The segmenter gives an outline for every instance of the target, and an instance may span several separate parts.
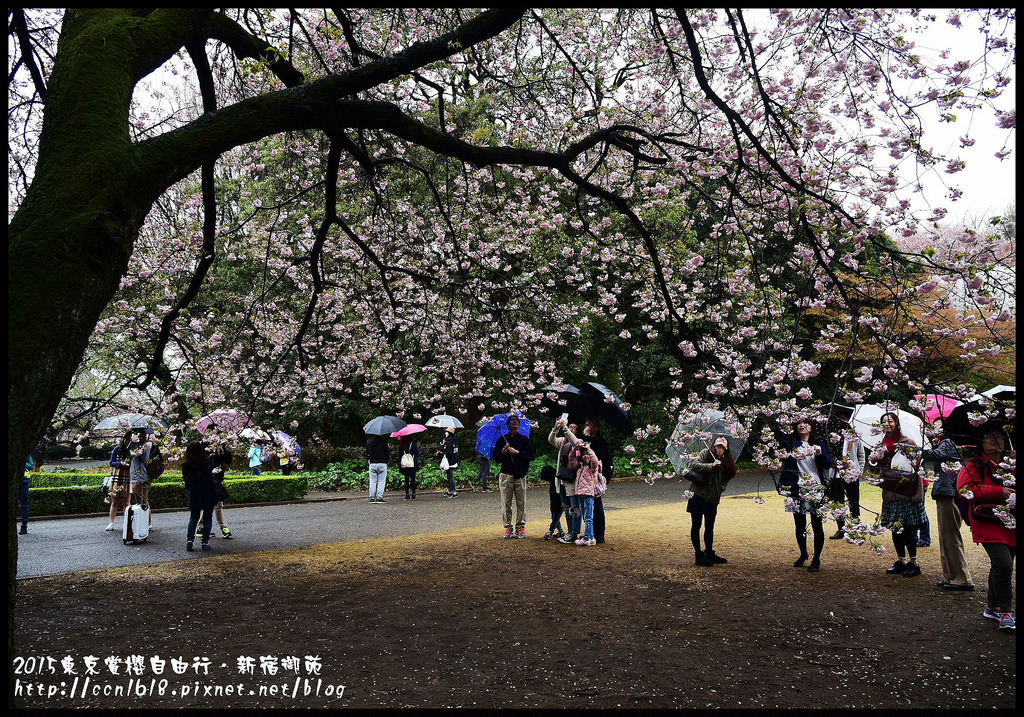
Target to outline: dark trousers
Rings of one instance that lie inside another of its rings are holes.
[[[417,486],[416,475],[416,471],[413,469],[400,469],[404,480],[404,488],[406,495],[410,495],[415,495]]]
[[[190,542],[194,541],[197,527],[199,523],[200,517],[202,517],[202,541],[205,545],[209,543],[211,536],[213,516],[212,506],[210,509],[190,509],[190,517],[187,529],[187,540]]]
[[[988,578],[988,590],[987,601],[990,608],[998,608],[998,612],[1011,612],[1013,600],[1013,564],[1015,557],[1015,548],[1001,543],[982,543],[983,547],[988,554],[991,566]]]
[[[605,538],[605,514],[603,506],[603,497],[595,497],[593,503],[593,531],[595,540],[599,542],[603,542]]]
[[[551,520],[548,530],[549,532],[561,531],[561,518],[563,511],[562,498],[555,489],[553,480],[549,485],[549,505]]]
[[[860,483],[859,480],[851,483],[846,482],[840,477],[834,477],[829,496],[830,500],[836,502],[847,501],[849,505],[851,517],[859,519],[860,517],[859,492]],[[845,521],[841,519],[837,521],[837,526],[840,530],[844,525]]]
[[[813,561],[819,560],[824,544],[824,531],[821,516],[815,511],[810,514],[813,537]],[[802,556],[807,556],[806,523],[807,515],[802,513],[794,513],[795,528],[796,540]],[[916,541],[915,543],[915,555],[916,553]],[[897,551],[899,554],[899,547]]]

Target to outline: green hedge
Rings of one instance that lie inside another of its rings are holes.
[[[103,475],[78,474],[71,476],[70,486],[36,486],[36,478],[48,474],[33,474],[29,492],[29,511],[33,516],[54,515],[66,515],[107,512],[110,506],[103,502],[104,495],[99,490]],[[305,475],[285,476],[254,476],[231,478],[230,473],[224,482],[231,496],[227,503],[257,503],[301,499],[308,491],[308,483]],[[180,477],[176,481],[153,483],[149,489],[149,502],[154,509],[169,508],[183,508],[187,506],[187,493]]]

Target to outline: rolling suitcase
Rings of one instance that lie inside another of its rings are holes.
[[[147,540],[149,531],[150,509],[149,505],[135,504],[129,504],[125,509],[124,513],[123,534],[123,544],[143,542]]]

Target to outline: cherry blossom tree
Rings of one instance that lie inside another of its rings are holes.
[[[959,282],[980,312],[941,315],[942,330],[1012,320],[1013,308],[991,312],[991,273],[1004,243],[998,233],[976,233],[972,252],[956,254],[900,245],[901,238],[928,235],[947,212],[915,213],[910,200],[922,187],[900,178],[929,170],[953,176],[971,159],[969,137],[956,157],[929,149],[920,115],[937,108],[948,122],[977,111],[994,111],[998,131],[1013,132],[1015,109],[1003,93],[1011,81],[1015,12],[993,9],[938,17],[894,10],[667,10],[509,9],[482,11],[395,8],[366,10],[167,9],[9,10],[10,282],[9,493],[13,497],[22,459],[49,421],[88,352],[115,355],[124,395],[152,395],[182,429],[203,410],[242,402],[276,423],[283,400],[327,407],[355,393],[391,410],[529,405],[568,370],[562,363],[597,322],[637,349],[659,340],[677,364],[675,407],[728,407],[739,419],[788,418],[807,408],[822,362],[869,343],[880,357],[877,373],[865,380],[856,361],[839,360],[833,396],[849,403],[905,385],[922,338],[887,319],[887,313],[928,295],[930,281]],[[987,39],[983,58],[925,57],[914,50],[916,29],[938,22],[976,25]],[[970,352],[1004,350],[1003,336],[994,331]],[[9,586],[13,591],[17,540],[10,530]]]

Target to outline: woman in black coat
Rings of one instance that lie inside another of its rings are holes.
[[[187,534],[186,550],[192,552],[198,523],[201,514],[203,518],[202,533],[202,550],[211,550],[209,542],[211,534],[214,506],[216,502],[214,498],[212,466],[211,460],[202,443],[194,442],[186,447],[184,459],[181,467],[183,477],[188,494],[188,505],[190,512]]]

